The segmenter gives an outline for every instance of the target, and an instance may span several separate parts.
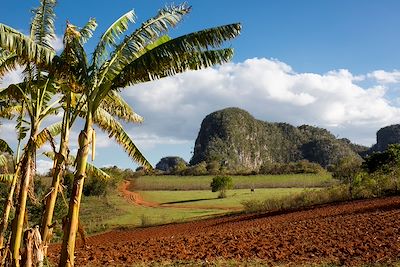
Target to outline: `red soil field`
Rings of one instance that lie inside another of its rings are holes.
[[[390,265],[400,260],[400,197],[356,201],[338,204],[325,205],[303,210],[244,215],[229,216],[193,222],[129,230],[116,230],[90,237],[86,248],[78,247],[76,253],[76,266],[126,266],[134,263],[167,262],[179,261],[183,262],[202,261],[207,262],[223,259],[234,259],[240,262],[255,260],[267,264],[285,264],[332,263],[349,266],[371,263],[384,263]],[[57,263],[60,245],[53,245],[49,247],[50,260]]]

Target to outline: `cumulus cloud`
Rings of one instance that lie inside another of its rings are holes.
[[[376,80],[379,83],[384,84],[388,84],[399,83],[400,81],[400,71],[396,70],[389,72],[382,70],[377,70],[367,74],[367,76],[368,78]]]
[[[375,133],[380,127],[397,122],[400,114],[400,109],[392,105],[386,94],[388,89],[386,85],[390,79],[381,75],[379,80],[376,72],[363,75],[354,75],[348,70],[334,70],[324,74],[306,73],[296,73],[289,64],[273,59],[255,58],[239,63],[230,63],[214,68],[194,72],[188,72],[177,76],[135,86],[125,89],[123,93],[130,103],[146,119],[142,126],[130,130],[137,136],[147,136],[149,140],[162,142],[170,140],[192,141],[196,138],[202,118],[210,112],[226,107],[235,106],[247,110],[257,118],[262,120],[288,122],[296,125],[307,124],[326,127],[341,137],[349,137],[354,141],[366,144],[370,144],[374,142]],[[363,87],[358,83],[367,78],[376,77],[376,82],[368,87]]]
[[[44,174],[48,173],[48,172],[53,166],[53,162],[50,160],[38,159],[36,162],[36,172],[39,174]]]
[[[50,43],[56,52],[58,52],[62,50],[63,50],[64,46],[63,44],[63,40],[62,36],[60,36],[56,35],[55,38],[50,40]]]
[[[7,73],[2,77],[0,77],[0,89],[3,88],[5,88],[11,84],[13,84],[18,83],[22,81],[22,71],[23,71],[22,67],[17,67],[17,69]]]

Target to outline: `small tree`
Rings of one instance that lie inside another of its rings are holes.
[[[361,165],[362,163],[360,159],[352,157],[348,157],[340,160],[334,167],[332,171],[332,174],[333,178],[337,179],[343,183],[349,185],[349,193],[350,197],[353,197],[353,189],[355,184],[355,180],[357,176],[361,171]]]
[[[226,196],[226,191],[233,188],[233,181],[231,177],[227,176],[217,176],[213,178],[213,179],[210,186],[211,186],[212,192],[216,192],[219,191],[220,193],[218,197],[221,198],[225,198]]]

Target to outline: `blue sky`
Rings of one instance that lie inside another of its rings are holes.
[[[393,0],[339,0],[333,1],[309,0],[305,1],[291,0],[268,1],[264,0],[234,1],[220,0],[194,0],[187,3],[193,7],[192,11],[178,27],[171,32],[172,37],[209,27],[240,21],[244,27],[241,36],[228,44],[235,48],[235,56],[231,64],[204,71],[182,75],[130,88],[123,91],[127,99],[145,119],[145,124],[126,127],[150,161],[154,164],[163,156],[176,155],[189,159],[202,118],[212,111],[230,106],[238,106],[248,110],[258,119],[272,121],[283,121],[298,125],[305,123],[328,128],[337,136],[350,138],[354,142],[370,145],[374,142],[375,133],[380,127],[397,122],[400,113],[399,104],[400,74],[397,70],[400,60],[400,15],[400,2]],[[57,34],[61,37],[67,20],[76,25],[83,25],[91,17],[95,17],[99,25],[97,33],[86,48],[91,51],[100,34],[118,17],[131,9],[135,10],[139,23],[155,14],[158,9],[172,2],[152,0],[122,1],[90,1],[60,0],[57,9]],[[30,20],[30,10],[39,1],[27,0],[16,0],[3,3],[0,21],[27,33]],[[95,163],[99,165],[118,165],[124,167],[133,167],[131,161],[105,136],[100,135],[99,156]],[[0,136],[10,135],[12,127],[8,125],[0,129]]]

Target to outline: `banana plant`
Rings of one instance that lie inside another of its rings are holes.
[[[69,32],[70,42],[75,56],[64,71],[74,75],[75,88],[85,95],[86,116],[84,129],[80,132],[78,140],[79,148],[76,161],[76,169],[69,207],[67,227],[64,235],[59,266],[74,266],[75,239],[77,230],[80,204],[85,177],[89,147],[92,141],[93,123],[98,119],[99,109],[109,93],[134,84],[153,80],[183,72],[187,70],[195,70],[226,62],[231,59],[234,51],[230,48],[219,48],[224,42],[238,36],[241,28],[240,24],[232,24],[213,28],[189,34],[173,39],[163,41],[159,40],[186,15],[190,12],[190,7],[184,4],[161,9],[155,17],[145,22],[136,30],[122,38],[121,36],[127,31],[129,26],[135,19],[135,13],[131,11],[123,15],[109,27],[101,37],[92,55],[91,61],[88,62],[85,50],[79,41],[80,33],[75,25],[68,24],[66,31]],[[140,164],[147,168],[151,168],[150,164],[136,148],[128,143],[124,135],[112,129],[112,135],[120,141],[131,156]],[[113,123],[104,116],[101,121],[107,127]]]
[[[45,242],[49,242],[48,234],[52,221],[58,190],[65,165],[66,160],[71,156],[68,152],[69,135],[70,129],[78,117],[84,117],[87,111],[85,99],[86,95],[82,94],[78,84],[75,79],[75,75],[65,68],[67,65],[77,59],[73,49],[76,40],[69,35],[76,33],[66,30],[64,37],[64,49],[60,56],[55,58],[53,68],[51,73],[58,78],[58,82],[61,84],[62,92],[64,96],[64,111],[59,150],[53,158],[54,162],[52,185],[46,201],[46,206],[44,215],[42,219],[42,225],[41,230],[42,238]],[[106,97],[104,102],[99,109],[105,114],[115,120],[114,116],[127,122],[138,123],[142,122],[143,118],[135,113],[122,97],[116,92],[110,92]],[[82,45],[91,37],[93,32],[97,25],[95,20],[91,19],[79,32],[78,43]],[[129,144],[129,148],[125,147],[127,150],[131,147],[135,147],[133,142],[125,132],[119,122],[113,124],[118,126],[117,131],[126,138],[125,143]],[[96,116],[95,123],[101,129],[113,136],[111,131],[116,128],[105,127],[102,117]],[[94,158],[95,153],[94,149],[92,149],[92,155]],[[92,142],[92,148],[96,147],[94,142]],[[136,155],[136,152],[130,155]]]

